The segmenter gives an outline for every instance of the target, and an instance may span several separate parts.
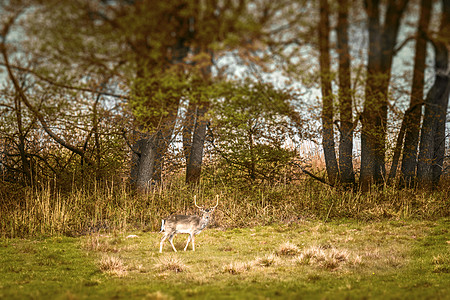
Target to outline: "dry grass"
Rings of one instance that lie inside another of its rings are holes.
[[[185,185],[184,178],[171,178],[168,183],[160,186],[149,194],[135,194],[124,185],[114,185],[118,189],[112,190],[105,186],[97,186],[93,191],[86,187],[75,189],[70,193],[61,193],[46,186],[34,189],[24,189],[19,195],[0,192],[0,236],[5,238],[63,234],[72,236],[144,229],[154,231],[159,229],[161,218],[173,213],[197,213],[193,205],[193,195],[197,193],[199,201],[207,205],[211,203],[217,193],[221,196],[220,204],[213,216],[212,225],[228,228],[267,225],[278,223],[297,223],[305,219],[325,220],[329,221],[341,218],[350,218],[364,221],[408,218],[433,219],[450,215],[450,208],[447,201],[450,197],[450,189],[444,189],[433,193],[411,190],[399,190],[394,187],[384,187],[365,194],[357,192],[334,189],[306,178],[287,184],[282,184],[249,186],[244,183],[228,182],[211,184],[207,179],[194,190]],[[104,252],[114,252],[113,248]],[[2,188],[8,191],[8,185]]]
[[[436,273],[450,273],[450,252],[445,253],[447,254],[440,254],[436,256],[433,257],[433,267],[434,265],[433,272]]]
[[[294,256],[298,254],[300,250],[299,249],[296,245],[288,241],[284,243],[279,246],[276,252],[277,255],[282,256]]]
[[[247,262],[242,262],[236,261],[238,262],[234,262],[224,265],[222,268],[222,272],[224,273],[228,273],[234,275],[238,275],[245,272],[249,271],[251,268],[251,264]]]
[[[118,241],[114,239],[108,239],[111,237],[107,235],[93,234],[88,236],[88,238],[84,241],[83,246],[84,249],[89,251],[93,251],[115,253],[119,252]]]
[[[144,266],[142,263],[135,262],[128,266],[128,270],[131,271],[137,271],[139,273],[147,273],[148,271]]]
[[[262,257],[257,257],[252,263],[252,265],[257,266],[264,267],[268,267],[277,265],[279,262],[279,258],[274,254],[269,254]]]
[[[121,258],[114,256],[105,255],[101,258],[100,263],[100,270],[114,276],[120,277],[124,277],[128,274],[127,269],[124,263]]]
[[[184,263],[183,259],[178,256],[174,255],[169,255],[158,258],[155,267],[157,269],[161,272],[169,271],[177,273],[184,272],[188,270],[188,266]]]
[[[362,263],[362,258],[358,255],[351,255],[350,251],[346,249],[328,248],[317,246],[312,246],[305,249],[297,256],[294,259],[295,262],[302,265],[308,265],[315,266],[326,269],[330,270],[334,270],[344,265],[357,265]]]

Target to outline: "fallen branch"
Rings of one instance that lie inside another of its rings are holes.
[[[294,162],[292,162],[290,163],[298,167],[299,167],[302,172],[319,181],[325,184],[331,186],[329,187],[334,187],[334,185],[328,182],[324,179],[312,173],[307,170],[306,170],[300,165]]]

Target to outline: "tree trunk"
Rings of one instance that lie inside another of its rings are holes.
[[[131,180],[132,184],[134,184],[137,191],[142,192],[148,191],[152,183],[153,172],[154,168],[154,161],[155,155],[154,146],[152,142],[153,138],[142,138],[137,141],[134,146],[134,153],[132,157],[131,176]]]
[[[153,184],[161,182],[162,176],[162,172],[165,154],[167,150],[174,130],[180,99],[168,96],[165,105],[167,115],[157,120],[153,120],[152,125],[157,128],[153,134],[141,134],[141,137],[134,146],[132,158],[132,164],[130,176],[133,183],[138,191],[146,193]],[[183,28],[173,47],[170,65],[174,66],[182,63],[184,58],[188,55],[189,48],[188,41],[191,34],[188,29],[189,26],[186,20],[180,18],[180,28]],[[137,77],[143,78],[145,73],[144,65],[146,67],[145,59],[138,58],[137,61],[138,66]],[[152,98],[151,93],[155,91],[149,91],[148,97]],[[156,90],[160,87],[153,87]],[[170,95],[169,90],[167,94]]]
[[[33,183],[31,165],[28,154],[26,150],[26,138],[23,127],[22,120],[22,109],[20,100],[17,95],[14,100],[15,108],[14,106],[15,111],[18,133],[19,144],[18,145],[19,154],[22,162],[22,173],[25,185],[30,185]]]
[[[182,134],[183,146],[183,150],[186,162],[186,165],[189,159],[191,149],[192,145],[192,137],[196,118],[197,112],[197,107],[194,103],[193,101],[189,101],[188,107],[185,116],[183,126]]]
[[[431,12],[432,1],[426,0],[421,0],[421,12],[418,26],[415,50],[414,70],[413,75],[410,102],[410,108],[416,107],[421,108],[420,104],[423,102],[424,84],[424,77],[426,53],[427,35]],[[411,109],[409,115],[405,114],[404,123],[405,121],[405,136],[402,163],[402,183],[409,188],[413,183],[413,179],[415,176],[417,161],[417,151],[419,139],[421,116],[421,109]]]
[[[337,47],[339,59],[339,94],[340,116],[340,132],[339,155],[339,167],[341,183],[345,185],[353,185],[355,182],[352,159],[353,142],[352,99],[351,83],[350,62],[350,57],[348,41],[348,13],[349,5],[347,0],[341,0],[339,3],[339,8],[337,30]]]
[[[420,150],[418,158],[417,175],[420,187],[427,188],[435,188],[438,184],[442,172],[445,142],[445,130],[446,114],[448,105],[450,88],[450,72],[448,66],[448,62],[449,54],[446,45],[450,31],[450,0],[443,0],[443,12],[438,37],[433,43],[435,50],[435,81],[427,95],[425,102],[425,107],[424,120],[422,125],[420,141]]]
[[[203,158],[204,144],[206,136],[206,130],[208,122],[209,121],[204,118],[209,108],[210,101],[204,93],[204,88],[211,84],[211,68],[210,51],[207,50],[206,46],[201,46],[195,51],[198,53],[202,52],[207,53],[208,61],[200,62],[198,69],[198,78],[193,81],[193,89],[199,89],[191,95],[198,98],[196,99],[191,99],[188,110],[188,114],[190,113],[189,108],[196,106],[194,116],[187,120],[186,134],[186,146],[190,145],[187,152],[185,147],[186,163],[186,183],[191,183],[198,184],[200,180]],[[187,134],[190,131],[192,135]]]
[[[417,103],[413,106],[409,107],[406,111],[403,118],[397,139],[395,148],[394,149],[393,159],[389,175],[389,182],[392,182],[396,176],[396,174],[400,157],[401,154],[404,141],[405,134],[409,116],[413,111],[417,110],[421,110],[421,108],[423,104],[423,102],[419,103]]]
[[[388,92],[394,49],[399,30],[401,17],[408,1],[406,0],[390,0],[384,17],[385,23],[381,29],[380,18],[379,0],[367,0],[365,3],[368,16],[369,41],[367,75],[364,109],[362,115],[361,152],[361,166],[360,183],[362,191],[367,191],[372,183],[382,183],[385,179],[386,172],[385,167],[385,149],[387,120]]]
[[[323,104],[322,105],[322,117],[323,133],[322,142],[328,178],[332,185],[338,181],[338,166],[336,157],[333,127],[333,101],[330,66],[329,43],[329,35],[330,31],[329,18],[329,8],[327,0],[320,0],[320,19],[319,30],[320,67],[321,87]]]
[[[203,105],[197,107],[196,111],[195,120],[195,124],[192,137],[192,142],[189,153],[189,157],[187,161],[186,172],[186,182],[198,184],[200,179],[202,164],[204,144],[205,139],[206,135],[206,129],[208,121],[205,119],[205,115],[208,110],[208,106],[205,102]]]
[[[361,159],[360,182],[361,189],[364,191],[368,190],[373,182],[376,173],[375,154],[375,149],[377,114],[379,110],[376,103],[381,103],[379,92],[379,88],[377,84],[377,74],[380,74],[380,57],[381,33],[379,17],[379,0],[368,0],[366,3],[366,9],[368,16],[369,46],[367,71],[366,92],[365,90],[366,97],[361,118],[362,125],[361,140]]]
[[[437,46],[439,54],[435,57],[443,62],[435,65],[440,65],[439,70],[445,72],[441,75],[446,82],[443,83],[447,88],[437,102],[438,104],[438,109],[439,113],[436,126],[436,131],[434,141],[435,161],[434,161],[432,170],[433,174],[433,187],[437,187],[443,172],[443,165],[445,153],[446,123],[447,122],[446,115],[449,103],[450,89],[450,79],[449,56],[449,47],[448,49],[450,32],[450,0],[442,0],[443,13],[440,30],[440,41]],[[443,43],[442,40],[446,40]]]
[[[402,150],[406,128],[406,123],[407,113],[409,112],[405,112],[405,114],[403,118],[399,132],[393,154],[393,158],[390,170],[388,179],[388,183],[391,184],[395,178],[396,176],[399,161]]]
[[[417,175],[419,186],[422,188],[430,189],[436,187],[439,180],[440,172],[436,168],[442,168],[442,165],[437,165],[443,161],[442,151],[439,151],[440,147],[444,145],[445,132],[443,137],[438,139],[438,130],[441,136],[442,134],[442,120],[443,118],[445,123],[445,111],[442,110],[445,105],[445,110],[448,103],[448,79],[441,75],[435,75],[435,83],[427,95],[425,102],[425,109],[424,120],[422,125],[420,141],[420,149],[418,159]]]
[[[164,155],[167,150],[173,131],[174,126],[169,124],[164,127],[159,129],[151,135],[144,135],[135,143],[133,157],[132,155],[131,181],[139,192],[148,192],[152,185],[161,181],[161,177],[164,158]]]

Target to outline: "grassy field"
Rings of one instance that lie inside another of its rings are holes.
[[[74,237],[59,236],[39,239],[0,239],[0,299],[242,299],[368,299],[450,299],[450,219],[442,218],[436,221],[375,221],[371,222],[335,221],[326,223],[318,221],[298,221],[287,224],[228,229],[217,227],[209,228],[196,237],[196,252],[190,251],[174,253],[167,242],[162,254],[158,253],[161,234],[154,232],[116,232]],[[179,251],[183,249],[186,239],[186,235],[178,235],[175,239],[175,244]]]

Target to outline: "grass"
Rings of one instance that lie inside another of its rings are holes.
[[[386,187],[365,194],[329,188],[313,181],[303,180],[297,184],[253,185],[240,188],[231,184],[202,184],[196,189],[175,181],[144,195],[133,194],[124,186],[116,185],[106,188],[74,190],[69,194],[59,193],[46,186],[25,190],[0,189],[0,299],[186,299],[296,299],[300,298],[327,299],[393,298],[398,299],[450,299],[450,216],[450,189],[427,192]],[[219,207],[215,210],[212,225],[196,238],[196,251],[182,252],[187,237],[179,234],[174,241],[179,252],[174,253],[166,241],[163,254],[159,253],[160,219],[172,213],[198,213],[191,202],[195,193],[200,205],[212,205],[216,194],[220,195]],[[12,190],[16,197],[9,197]]]
[[[232,184],[213,184],[203,183],[195,189],[178,180],[156,188],[149,194],[137,195],[130,191],[125,184],[97,187],[92,190],[88,188],[74,190],[67,194],[56,191],[45,185],[34,189],[25,188],[20,192],[6,185],[0,185],[0,237],[6,238],[62,235],[75,236],[101,232],[144,230],[155,231],[160,228],[162,218],[174,213],[193,214],[199,211],[193,206],[193,198],[196,194],[199,204],[204,206],[213,205],[216,194],[220,196],[220,202],[214,216],[216,225],[226,228],[252,227],[282,223],[288,224],[307,219],[321,220],[325,221],[347,219],[365,221],[399,219],[435,219],[450,216],[450,189],[443,187],[441,191],[427,192],[387,187],[365,194],[357,192],[334,189],[317,182],[305,179],[295,184],[261,185],[249,185],[240,187]]]
[[[122,259],[116,256],[104,255],[100,261],[100,270],[114,276],[123,277],[127,275],[127,269],[124,264]]]
[[[158,253],[160,236],[157,232],[123,231],[77,237],[55,237],[36,239],[1,239],[0,244],[0,299],[189,299],[341,299],[450,299],[450,218],[441,218],[435,221],[407,220],[357,221],[336,221],[328,222],[303,220],[296,222],[238,228],[209,227],[196,238],[196,250],[174,253],[167,242],[162,254]],[[177,249],[184,247],[186,235],[178,235],[174,240]]]

